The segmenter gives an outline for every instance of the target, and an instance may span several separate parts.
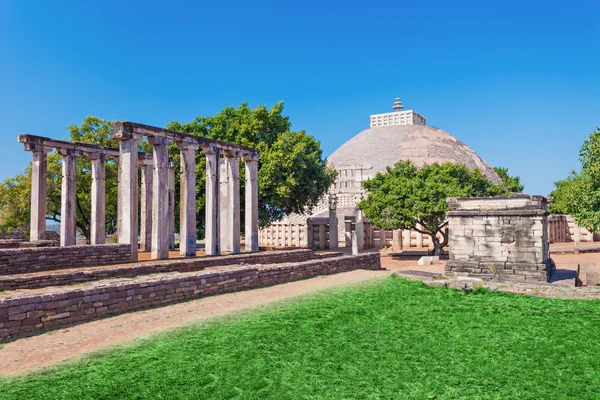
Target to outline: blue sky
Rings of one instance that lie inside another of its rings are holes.
[[[504,166],[521,177],[529,193],[546,195],[557,181],[579,166],[578,148],[600,121],[600,1],[421,1],[365,2],[342,1],[264,2],[38,1],[0,0],[0,136],[1,180],[22,170],[30,159],[15,137],[21,132],[66,139],[68,124],[80,123],[87,114],[109,119],[122,119],[162,126],[173,120],[187,121],[198,115],[212,115],[226,106],[248,101],[251,106],[284,100],[295,130],[304,129],[320,140],[326,156],[367,126],[369,114],[391,111],[394,97],[400,96],[406,106],[426,116],[428,124],[448,131],[473,148],[492,166]]]

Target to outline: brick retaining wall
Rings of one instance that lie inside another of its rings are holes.
[[[208,267],[242,264],[270,264],[308,261],[313,258],[321,258],[338,256],[342,253],[316,254],[306,248],[301,250],[264,252],[222,256],[201,257],[189,259],[174,259],[167,261],[152,261],[140,263],[133,263],[125,265],[100,267],[96,266],[90,269],[71,271],[64,271],[56,270],[41,274],[28,275],[0,276],[0,290],[10,290],[39,288],[49,286],[55,286],[86,282],[110,278],[124,278],[157,273],[174,272],[184,272],[199,271]]]
[[[0,340],[38,330],[69,325],[79,322],[106,316],[110,313],[116,313],[198,297],[261,287],[319,276],[360,269],[379,270],[381,266],[379,253],[369,253],[360,255],[320,259],[284,265],[235,267],[226,270],[193,272],[171,276],[99,286],[89,283],[83,288],[63,288],[60,292],[41,295],[23,295],[0,299]]]
[[[115,264],[128,262],[131,260],[130,245],[108,244],[110,245],[94,245],[59,247],[27,248],[0,250],[0,275],[15,274],[78,267]]]

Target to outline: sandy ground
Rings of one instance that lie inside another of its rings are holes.
[[[0,349],[0,375],[11,376],[33,372],[49,366],[55,366],[69,360],[73,360],[99,350],[103,350],[122,345],[171,329],[229,314],[261,307],[292,298],[326,289],[348,285],[389,276],[394,271],[413,269],[416,263],[412,261],[397,261],[382,257],[383,265],[390,271],[372,271],[360,270],[247,291],[220,295],[143,311],[133,312],[52,331],[31,337],[23,338],[4,344]],[[443,264],[424,267],[431,272],[442,272]]]

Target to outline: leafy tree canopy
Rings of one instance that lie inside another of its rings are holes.
[[[508,172],[508,168],[502,167],[493,167],[494,171],[498,174],[502,181],[504,186],[504,190],[509,193],[522,193],[524,189],[524,185],[520,181],[520,176],[511,176]]]
[[[595,131],[590,134],[588,138],[583,144],[580,150],[580,160],[582,164],[581,173],[577,174],[573,172],[565,180],[556,182],[556,189],[551,193],[555,198],[556,205],[551,205],[551,211],[559,211],[573,215],[576,222],[580,225],[596,233],[600,232],[600,127],[597,127]]]
[[[290,213],[302,213],[315,206],[328,189],[335,179],[335,172],[326,166],[326,161],[323,157],[319,141],[304,131],[292,132],[289,117],[283,115],[283,102],[279,102],[270,109],[265,106],[250,108],[246,102],[239,107],[227,107],[213,117],[197,117],[189,123],[172,122],[168,125],[169,129],[226,141],[259,149],[259,216],[261,225],[265,225]],[[197,158],[197,215],[198,221],[204,221],[205,165],[205,157],[198,151]],[[240,168],[240,181],[242,200],[244,195],[244,169]],[[173,148],[171,153],[174,159],[179,160],[178,152]]]
[[[452,197],[490,196],[505,194],[504,185],[495,185],[482,173],[476,169],[471,170],[464,165],[449,162],[441,164],[435,163],[418,168],[410,161],[400,161],[393,167],[388,167],[386,173],[377,173],[374,178],[364,182],[364,186],[368,193],[367,197],[359,203],[359,207],[374,225],[386,229],[412,229],[430,236],[434,246],[434,254],[439,254],[448,241],[448,235],[444,228],[447,224],[445,215],[448,209],[446,198]]]

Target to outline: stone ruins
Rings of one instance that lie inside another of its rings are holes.
[[[449,260],[444,268],[448,275],[462,275],[524,281],[549,281],[554,271],[553,264],[549,256],[548,225],[548,204],[546,198],[542,196],[518,195],[511,197],[471,198],[448,198],[449,209],[447,216],[449,224]]]
[[[46,218],[46,193],[47,153],[54,149],[62,156],[62,174],[60,247],[76,245],[76,196],[75,165],[76,157],[85,156],[92,162],[91,209],[91,245],[105,244],[105,163],[110,156],[118,161],[118,243],[131,246],[131,261],[138,260],[138,235],[140,237],[142,250],[151,251],[151,259],[165,259],[173,246],[174,206],[174,164],[168,160],[168,146],[175,143],[181,154],[181,237],[180,252],[182,256],[196,256],[196,153],[200,148],[206,156],[206,255],[217,255],[224,252],[235,254],[240,252],[240,223],[239,160],[244,161],[246,181],[245,190],[245,252],[258,252],[258,150],[247,147],[131,122],[115,122],[112,137],[120,141],[119,149],[86,144],[66,142],[33,135],[20,135],[18,139],[32,155],[32,180],[30,241],[45,240]],[[151,155],[138,152],[138,144],[145,136],[154,149]],[[140,235],[138,225],[138,169],[142,170]]]

